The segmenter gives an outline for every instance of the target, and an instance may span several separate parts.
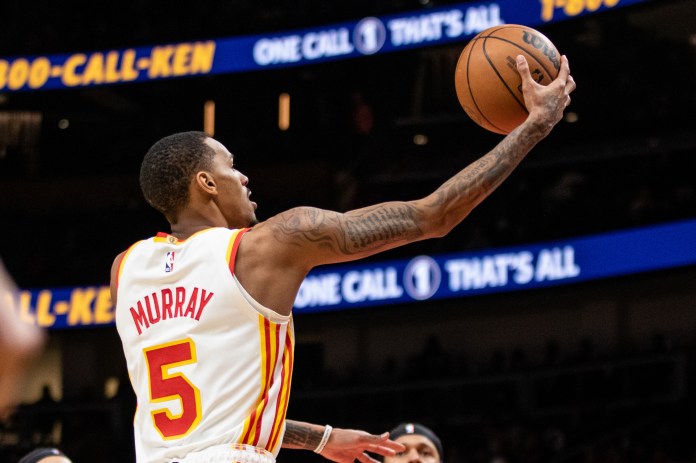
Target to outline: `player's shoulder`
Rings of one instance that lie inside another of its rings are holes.
[[[118,276],[120,268],[124,258],[128,251],[129,250],[124,250],[115,257],[111,267],[110,276],[110,285],[111,298],[114,305],[116,304],[117,291],[118,281]]]
[[[111,280],[114,281],[114,278],[117,273],[122,261],[126,254],[127,254],[128,250],[123,250],[125,251],[120,252],[114,259],[112,263],[111,270],[110,275],[111,273]]]
[[[113,260],[111,268],[111,280],[115,282],[114,278],[118,272],[120,268],[122,263],[127,255],[132,251],[134,247],[146,240],[141,240],[134,243],[127,248],[117,254]]]
[[[126,249],[117,254],[113,260],[112,267],[114,266],[118,266],[125,256],[127,254],[128,250]]]
[[[240,242],[238,255],[240,255],[244,261],[257,263],[261,267],[271,264],[274,268],[281,269],[304,267],[305,258],[311,253],[313,248],[321,238],[322,229],[321,225],[312,226],[307,216],[315,208],[305,207],[298,207],[283,212],[253,226],[244,234]]]
[[[279,230],[283,230],[287,232],[294,231],[303,231],[308,229],[312,230],[333,219],[340,214],[336,212],[315,207],[307,206],[298,206],[279,213],[254,226],[253,229],[261,229],[268,232],[275,233]]]

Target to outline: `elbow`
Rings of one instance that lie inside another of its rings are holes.
[[[456,224],[452,223],[448,223],[434,230],[433,235],[434,238],[440,238],[444,237],[450,233],[455,227]]]
[[[460,223],[467,217],[473,208],[471,203],[463,204],[455,202],[454,204],[436,197],[430,196],[424,200],[418,209],[420,212],[416,219],[422,228],[423,238],[441,238],[447,235]]]
[[[463,217],[458,220],[454,220],[446,215],[438,215],[437,217],[433,217],[426,221],[427,225],[425,232],[425,235],[429,238],[441,238],[449,234],[463,219]]]

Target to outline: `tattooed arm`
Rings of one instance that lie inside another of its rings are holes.
[[[289,313],[299,286],[309,270],[318,265],[355,260],[416,241],[445,235],[458,224],[508,177],[534,146],[546,136],[561,118],[576,85],[571,76],[567,59],[563,56],[558,77],[547,86],[541,86],[532,79],[526,61],[519,56],[518,63],[526,105],[529,111],[527,120],[508,135],[488,153],[459,172],[428,196],[414,201],[387,202],[343,213],[304,207],[296,208],[280,214],[258,225],[244,238],[254,250],[248,252],[243,241],[238,262],[240,281],[256,300],[283,313]]]
[[[307,268],[322,264],[354,260],[412,242],[445,235],[460,222],[509,175],[540,138],[538,132],[520,127],[487,154],[461,171],[425,198],[406,202],[387,202],[343,213],[303,207],[289,210],[269,220],[268,224],[273,226],[275,240],[298,247],[298,259],[307,260]]]
[[[384,456],[392,456],[397,452],[403,451],[403,445],[389,440],[389,434],[374,435],[363,431],[347,429],[334,428],[324,448],[320,453],[327,459],[341,463],[352,463],[357,460],[363,463],[379,463],[365,452],[373,453]],[[283,448],[296,449],[315,450],[321,441],[326,427],[303,422],[287,420],[285,433],[282,445]]]
[[[297,259],[306,262],[307,268],[326,263],[354,260],[401,245],[428,238],[443,236],[459,223],[506,179],[535,145],[546,136],[560,119],[570,99],[569,95],[576,86],[569,74],[568,60],[563,57],[558,78],[548,86],[537,85],[531,78],[526,60],[521,59],[518,64],[523,83],[525,99],[530,115],[525,122],[506,137],[491,151],[458,173],[425,198],[406,202],[388,202],[348,212],[343,214],[311,208],[295,208],[270,220],[276,241],[298,246]]]
[[[291,420],[286,420],[286,428],[282,444],[283,448],[299,449],[314,450],[319,444],[322,438],[324,431],[324,427],[317,425]]]

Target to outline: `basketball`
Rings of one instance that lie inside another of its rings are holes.
[[[540,85],[547,85],[558,75],[561,55],[551,41],[545,36],[534,29],[522,25],[508,24],[489,28],[474,36],[461,52],[455,70],[455,87],[458,100],[467,115],[480,126],[490,131],[505,135],[512,131],[526,119],[528,112],[525,106],[521,86],[521,78],[517,70],[516,57],[521,54],[526,58],[532,76]]]

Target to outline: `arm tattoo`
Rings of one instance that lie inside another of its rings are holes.
[[[300,448],[312,450],[318,446],[323,436],[323,430],[316,431],[295,421],[287,420],[285,433],[283,439],[283,445],[295,448]]]
[[[422,234],[414,217],[414,211],[405,204],[387,204],[365,210],[363,214],[346,219],[344,228],[346,237],[353,252],[363,251],[379,245],[386,244],[405,239],[414,239]]]
[[[297,208],[279,215],[274,223],[274,237],[277,241],[306,250],[309,245],[335,256],[350,256],[375,250],[380,251],[395,243],[403,244],[424,238],[427,232],[444,233],[463,219],[475,207],[496,189],[510,174],[543,135],[533,130],[517,128],[498,144],[495,148],[448,180],[423,202],[388,202],[356,210],[343,214],[315,208]]]
[[[434,194],[435,200],[431,207],[440,207],[444,205],[450,205],[455,209],[462,209],[469,211],[494,191],[513,171],[531,149],[540,139],[538,135],[523,131],[518,129],[504,139],[492,150],[486,155],[474,162],[443,184]]]
[[[278,241],[301,246],[310,242],[321,248],[328,249],[335,254],[350,255],[372,249],[401,240],[408,241],[423,235],[417,219],[417,209],[406,203],[384,203],[344,214],[313,208],[300,208],[280,214],[274,236]]]

